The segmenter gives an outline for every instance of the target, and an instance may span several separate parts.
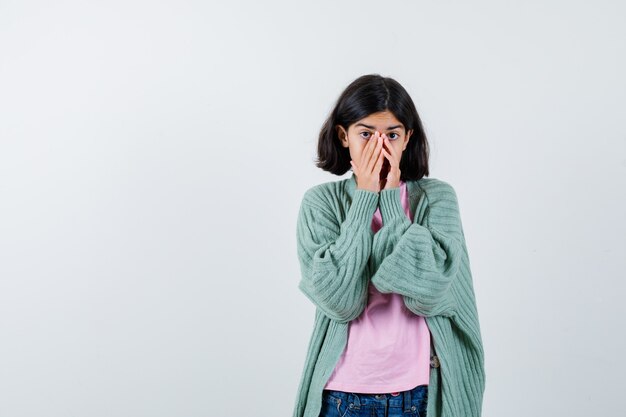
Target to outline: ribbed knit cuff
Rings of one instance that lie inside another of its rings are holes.
[[[401,197],[401,190],[399,186],[394,188],[384,189],[379,192],[379,204],[381,213],[384,225],[396,220],[401,220],[407,216],[402,205],[400,195]]]
[[[355,189],[354,192],[352,202],[346,217],[346,221],[351,224],[371,227],[372,219],[378,205],[379,195],[377,192],[361,189]]]

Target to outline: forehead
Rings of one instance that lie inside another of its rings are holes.
[[[366,117],[359,120],[355,123],[355,127],[362,127],[362,125],[366,125],[374,127],[379,130],[385,130],[391,128],[403,127],[402,123],[389,111],[384,111],[371,114]]]

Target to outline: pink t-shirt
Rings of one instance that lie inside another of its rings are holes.
[[[377,394],[384,393],[392,393],[396,396],[399,391],[409,390],[419,385],[429,384],[430,368],[430,333],[423,316],[416,315],[405,307],[402,296],[396,293],[381,294],[370,281],[368,303],[362,314],[357,319],[350,321],[347,345],[327,383],[325,389],[348,392]],[[401,201],[407,217],[412,221],[408,199],[406,182],[400,181]],[[372,219],[372,228],[376,233],[382,225],[382,216],[378,207]]]

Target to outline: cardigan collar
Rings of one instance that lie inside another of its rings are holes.
[[[419,180],[408,180],[404,182],[406,182],[407,188],[407,192],[409,200],[409,205],[411,213],[415,214],[416,210],[422,190],[419,184]],[[357,185],[356,177],[353,171],[350,171],[351,173],[350,177],[344,180],[345,182],[345,190],[349,196],[352,201],[353,194],[356,189]]]

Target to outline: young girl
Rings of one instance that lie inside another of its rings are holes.
[[[300,289],[316,306],[315,322],[295,403],[294,417],[363,416],[480,417],[485,384],[484,355],[470,267],[456,194],[452,186],[442,180],[428,177],[428,145],[422,124],[411,97],[397,81],[375,74],[359,77],[345,89],[322,128],[319,138],[317,167],[341,176],[350,169],[354,172],[349,178],[313,186],[304,193],[297,221],[297,250],[301,271]]]

